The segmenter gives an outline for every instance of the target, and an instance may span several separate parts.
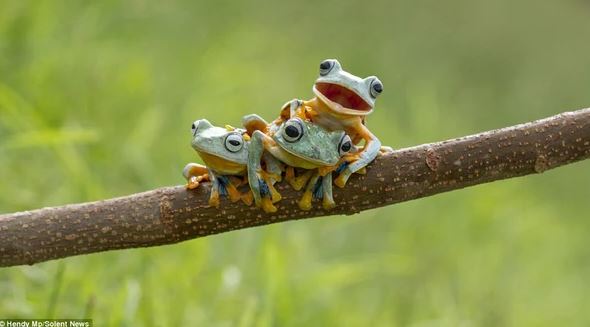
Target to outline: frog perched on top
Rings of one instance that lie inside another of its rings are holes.
[[[306,101],[294,100],[284,105],[278,118],[272,123],[276,126],[270,127],[271,133],[284,122],[295,116],[309,120],[313,123],[329,130],[341,130],[351,137],[354,144],[358,144],[364,140],[364,145],[360,151],[348,154],[346,158],[347,164],[343,165],[339,176],[333,181],[337,186],[344,187],[351,174],[360,170],[376,158],[381,149],[381,142],[365,127],[365,118],[373,111],[376,98],[383,92],[383,83],[375,76],[370,76],[363,79],[344,71],[340,63],[334,59],[328,59],[321,62],[319,76],[313,85],[314,98]],[[296,101],[297,105],[292,105]]]
[[[233,203],[241,199],[248,205],[252,203],[252,192],[241,194],[237,187],[247,182],[246,176],[248,159],[248,146],[250,142],[250,138],[245,129],[234,128],[230,126],[222,127],[213,126],[207,119],[201,119],[194,122],[191,127],[192,138],[192,146],[203,160],[207,167],[194,163],[187,164],[183,171],[183,175],[187,180],[187,189],[194,189],[203,181],[212,181],[209,205],[218,207],[220,194],[228,196]],[[272,200],[276,202],[280,199],[270,180],[265,175],[261,176],[269,185]]]

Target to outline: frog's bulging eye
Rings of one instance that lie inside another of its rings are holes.
[[[339,144],[339,154],[342,155],[343,155],[349,152],[352,148],[352,143],[351,139],[348,135],[344,135],[342,139]]]
[[[243,147],[243,139],[241,135],[234,133],[232,133],[227,136],[225,140],[225,146],[227,150],[234,153],[240,151]]]
[[[383,90],[383,85],[381,81],[379,79],[375,78],[371,83],[370,88],[370,93],[373,98],[375,98],[381,94]]]
[[[335,65],[335,61],[330,59],[326,60],[325,60],[320,63],[320,75],[323,76],[327,75],[332,69]]]
[[[300,140],[304,133],[302,124],[299,120],[295,119],[288,121],[285,123],[285,127],[283,133],[283,138],[288,142],[292,143],[297,141]]]
[[[192,123],[191,130],[192,135],[194,136],[196,134],[197,130],[197,125],[194,123],[196,122]]]

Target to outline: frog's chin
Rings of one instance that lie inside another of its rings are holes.
[[[281,146],[281,149],[285,152],[273,153],[273,155],[277,155],[279,159],[285,163],[290,166],[303,168],[306,169],[314,169],[319,167],[332,166],[336,165],[338,162],[338,160],[330,161],[324,161],[317,159],[302,156],[301,153],[297,153],[289,150],[288,148]]]
[[[313,85],[313,90],[314,94],[332,110],[339,113],[350,115],[365,116],[373,112],[373,107],[364,100],[359,95],[345,87],[337,84],[320,82]]]

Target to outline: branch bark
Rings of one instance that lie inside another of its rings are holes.
[[[277,188],[285,198],[278,204],[279,212],[265,215],[260,209],[224,200],[219,209],[207,207],[209,187],[207,183],[194,190],[188,191],[182,186],[168,187],[108,200],[0,215],[0,266],[31,264],[64,257],[117,249],[145,247],[176,243],[186,240],[229,231],[290,220],[341,214],[349,215],[365,210],[497,180],[538,173],[590,157],[590,109],[583,109],[524,124],[451,140],[402,149],[378,158],[368,167],[366,175],[353,175],[345,189],[334,188],[334,196],[338,206],[330,211],[323,210],[317,202],[311,211],[301,211],[295,203],[301,194],[293,190],[285,183],[278,183]]]

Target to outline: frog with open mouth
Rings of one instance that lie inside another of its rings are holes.
[[[344,131],[329,131],[308,121],[296,117],[288,120],[278,126],[270,134],[267,128],[269,125],[258,115],[253,114],[243,117],[243,126],[252,133],[248,153],[248,179],[255,203],[259,206],[263,203],[266,183],[260,176],[264,176],[264,171],[261,166],[261,159],[267,153],[286,165],[288,170],[285,179],[297,190],[307,185],[302,197],[297,203],[302,210],[311,210],[313,198],[321,198],[325,209],[333,208],[335,204],[332,194],[332,173],[338,166],[341,158],[353,149],[352,141]],[[302,176],[295,178],[293,174],[293,167],[303,168],[309,170]],[[273,212],[277,210],[275,206],[261,206],[265,212]]]
[[[365,124],[366,117],[373,112],[376,100],[383,90],[383,83],[375,76],[361,78],[345,71],[336,59],[328,59],[321,62],[319,76],[313,85],[314,98],[306,101],[294,100],[284,105],[281,111],[281,115],[273,122],[274,126],[270,128],[271,133],[290,118],[297,117],[310,121],[315,124],[332,131],[344,131],[352,138],[353,144],[357,145],[364,140],[364,145],[357,151],[353,151],[346,155],[346,160],[338,170],[340,174],[334,181],[337,186],[344,187],[349,177],[355,172],[360,172],[383,151],[392,151],[387,147],[381,147],[381,143],[377,137],[369,131]]]
[[[252,202],[252,195],[250,191],[243,194],[236,188],[247,183],[248,148],[250,141],[250,137],[245,129],[234,128],[230,126],[222,127],[215,126],[205,119],[201,119],[194,122],[191,127],[192,138],[192,146],[207,166],[194,163],[187,164],[183,171],[183,175],[187,180],[186,188],[191,189],[197,188],[203,181],[211,181],[211,192],[209,200],[209,206],[219,207],[220,195],[227,195],[232,202],[241,200],[249,206]],[[266,181],[269,186],[270,201],[280,201],[280,196],[274,188],[273,183],[266,174],[262,174],[262,178]],[[275,171],[279,168],[271,163],[266,166],[273,167]]]

